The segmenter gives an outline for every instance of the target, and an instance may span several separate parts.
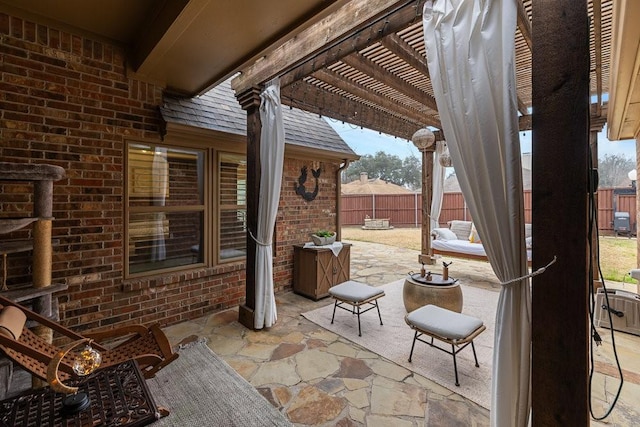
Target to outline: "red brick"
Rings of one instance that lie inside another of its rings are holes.
[[[8,142],[10,147],[0,146],[0,158],[51,162],[65,167],[67,177],[54,185],[54,235],[62,241],[54,256],[53,275],[56,280],[75,282],[61,298],[62,322],[79,329],[155,321],[167,324],[189,319],[242,303],[244,299],[245,261],[136,279],[124,279],[123,159],[127,141],[136,137],[159,141],[161,119],[157,107],[162,101],[162,88],[151,83],[127,77],[122,48],[63,31],[47,29],[47,46],[40,46],[26,39],[32,25],[18,20],[24,38],[8,38],[9,44],[0,45],[6,63],[14,69],[0,75],[0,97],[3,114],[15,114],[9,119],[3,116],[0,126],[0,140]],[[331,228],[335,222],[335,165],[321,164],[327,172],[317,203],[310,205],[290,190],[306,161],[287,159],[281,207],[278,217],[275,268],[276,290],[291,287],[292,254],[291,245],[305,240],[310,232],[318,228]],[[0,211],[17,212],[31,208],[31,186],[10,194],[0,185],[3,196]],[[28,279],[29,259],[25,256],[13,270],[17,278]],[[0,28],[10,22],[0,14]],[[316,206],[324,206],[328,211],[319,211]]]

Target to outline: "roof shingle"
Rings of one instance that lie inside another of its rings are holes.
[[[246,135],[246,126],[247,120],[246,113],[241,107],[234,95],[228,80],[201,96],[192,98],[183,98],[173,95],[165,95],[163,105],[160,110],[163,118],[167,123],[176,123],[228,133],[240,135]],[[289,144],[344,154],[346,158],[355,159],[359,157],[326,121],[314,114],[297,109],[283,106],[283,120],[285,131],[285,142]]]

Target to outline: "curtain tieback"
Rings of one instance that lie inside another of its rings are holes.
[[[272,244],[272,242],[263,242],[257,239],[250,230],[248,230],[249,232],[250,237],[260,246],[265,246],[263,247],[271,246]]]
[[[548,267],[549,267],[557,261],[557,257],[555,255],[553,259],[546,266],[542,267],[531,273],[526,275],[503,282],[501,282],[501,285],[505,286],[516,282],[519,282],[525,279],[531,278],[540,274],[544,273]]]

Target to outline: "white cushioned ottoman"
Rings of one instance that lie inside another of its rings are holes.
[[[357,281],[350,280],[330,288],[329,293],[335,300],[334,308],[331,323],[333,324],[337,307],[357,315],[358,319],[358,335],[361,336],[360,314],[364,313],[374,308],[377,309],[381,325],[383,325],[377,299],[386,295],[383,290]],[[372,306],[362,311],[360,307],[367,304]],[[353,306],[351,308],[346,308],[341,305],[346,304]]]
[[[473,339],[486,329],[481,319],[432,305],[426,305],[408,313],[405,317],[406,322],[415,332],[408,361],[411,362],[416,341],[421,341],[437,349],[452,355],[454,364],[455,380],[455,385],[459,387],[456,354],[470,344],[472,346],[476,367],[479,367],[475,350]],[[434,338],[451,345],[450,351],[434,344]],[[423,334],[431,337],[430,343],[421,338]]]

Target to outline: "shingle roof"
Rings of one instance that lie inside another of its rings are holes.
[[[443,187],[443,193],[455,193],[462,192],[456,175],[453,174],[445,179]],[[532,186],[532,176],[531,169],[524,167],[522,168],[523,190],[531,190]]]
[[[183,98],[172,95],[165,95],[163,105],[160,110],[163,118],[167,123],[177,123],[239,135],[246,135],[246,128],[247,118],[246,113],[240,106],[234,95],[228,80],[203,95],[193,98]],[[349,158],[359,158],[356,154],[325,120],[314,114],[297,109],[283,106],[283,120],[285,131],[285,142],[289,144],[345,154]]]
[[[366,174],[361,174],[360,179],[352,181],[348,183],[342,184],[341,189],[342,194],[409,194],[414,192],[406,188],[383,180],[379,178],[375,178],[369,179]]]

